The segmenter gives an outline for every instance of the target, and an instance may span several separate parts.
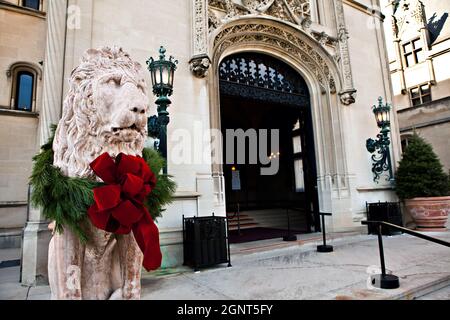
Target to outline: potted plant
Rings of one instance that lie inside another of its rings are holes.
[[[416,224],[417,230],[426,231],[439,231],[446,230],[446,224],[450,208],[450,183],[449,176],[444,172],[442,164],[429,143],[415,133],[412,137],[408,138],[409,142],[402,159],[399,164],[396,179],[396,192],[399,198],[404,202],[406,209]]]

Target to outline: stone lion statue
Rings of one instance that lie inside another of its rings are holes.
[[[81,60],[81,64],[73,70],[69,81],[70,87],[64,102],[63,113],[55,134],[53,147],[54,153],[54,165],[69,177],[96,178],[89,166],[92,161],[105,152],[114,157],[121,153],[136,156],[141,156],[147,134],[147,120],[149,107],[141,65],[135,62],[120,48],[87,49]],[[141,290],[140,281],[143,255],[132,233],[125,235],[116,235],[96,228],[86,218],[84,229],[89,238],[88,244],[82,244],[75,234],[67,227],[62,234],[54,233],[49,248],[49,280],[53,299],[86,299],[90,300],[123,299],[139,299]]]

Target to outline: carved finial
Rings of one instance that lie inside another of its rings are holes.
[[[159,56],[160,60],[165,60],[165,56],[166,50],[162,45],[159,50],[159,54],[160,54]]]

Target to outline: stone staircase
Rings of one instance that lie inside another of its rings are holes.
[[[237,214],[235,216],[235,212],[230,212],[232,213],[227,213],[227,215],[229,226],[229,230],[231,231],[238,230],[238,226],[240,222],[240,229],[246,229],[255,228],[259,226],[259,224],[251,217],[248,214],[244,213],[240,213],[239,220]]]
[[[260,227],[268,228],[287,229],[288,223],[286,209],[268,209],[264,210],[258,210],[244,211],[240,213],[240,223],[241,229],[246,229]],[[291,229],[303,230],[306,226],[306,216],[301,212],[291,210],[289,213]],[[229,219],[229,230],[238,230],[238,218],[233,211],[226,214]]]

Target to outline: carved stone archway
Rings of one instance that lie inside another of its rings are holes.
[[[211,67],[208,77],[210,104],[210,120],[212,128],[220,130],[220,100],[218,66],[224,57],[239,52],[257,52],[274,56],[293,67],[307,82],[311,96],[311,103],[316,151],[318,188],[320,205],[321,210],[326,210],[332,207],[332,198],[349,197],[350,193],[346,162],[345,147],[343,141],[343,132],[340,126],[341,110],[341,100],[338,94],[342,88],[342,81],[337,63],[317,41],[306,34],[287,24],[268,18],[256,17],[258,18],[239,18],[221,26],[211,34],[209,39],[211,58]],[[218,202],[224,199],[223,176],[223,167],[214,163],[212,168]],[[221,141],[213,138],[212,142],[214,151],[221,154],[215,155],[216,159],[222,159],[222,148]]]

